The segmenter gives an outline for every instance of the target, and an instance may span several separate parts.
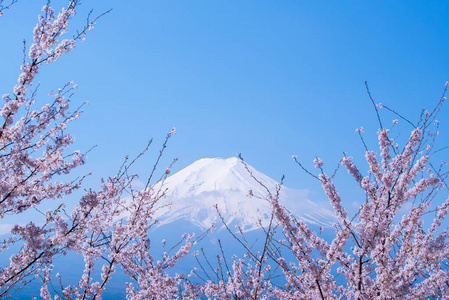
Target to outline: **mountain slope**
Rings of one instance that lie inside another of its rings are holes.
[[[167,189],[166,196],[158,203],[161,208],[157,210],[154,218],[159,220],[159,225],[168,224],[178,220],[185,220],[202,229],[207,229],[214,223],[219,228],[224,226],[220,218],[217,209],[223,217],[224,221],[232,227],[239,224],[245,231],[257,229],[259,219],[264,225],[268,224],[271,214],[270,204],[266,200],[247,196],[251,189],[254,196],[265,197],[268,193],[266,188],[274,194],[278,182],[249,166],[248,167],[251,172],[264,186],[260,185],[250,174],[240,160],[234,157],[226,159],[218,158],[208,158],[200,159],[167,179],[164,184],[163,189]],[[280,202],[293,213],[308,223],[326,227],[331,225],[335,220],[332,212],[307,199],[307,192],[288,188],[282,187],[280,197]],[[161,183],[154,187],[159,188]]]

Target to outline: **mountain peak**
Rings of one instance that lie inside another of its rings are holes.
[[[167,191],[165,198],[161,199],[159,204],[163,207],[156,211],[155,218],[160,221],[160,225],[167,224],[180,219],[188,221],[202,229],[208,229],[214,222],[218,228],[223,226],[218,214],[217,208],[227,224],[241,225],[244,230],[257,229],[259,220],[264,224],[269,221],[271,214],[271,208],[268,201],[254,197],[249,197],[248,193],[251,189],[253,194],[262,198],[268,195],[267,189],[274,193],[279,183],[248,165],[249,173],[244,164],[236,157],[229,158],[205,158],[198,160],[165,180],[164,187]],[[333,214],[327,210],[307,199],[307,191],[296,190],[282,187],[280,201],[291,211],[307,222],[319,224],[325,226],[333,223]],[[262,186],[256,181],[253,176],[264,185]]]

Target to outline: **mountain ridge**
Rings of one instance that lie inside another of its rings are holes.
[[[264,226],[268,224],[271,216],[271,207],[268,201],[263,199],[268,195],[267,189],[274,194],[279,183],[247,164],[245,165],[236,157],[229,158],[204,158],[196,161],[190,165],[169,177],[163,182],[157,183],[153,188],[166,190],[166,195],[158,202],[159,208],[155,211],[154,219],[158,220],[158,227],[179,220],[185,220],[204,230],[214,225],[219,229],[225,227],[217,211],[218,210],[226,223],[231,228],[238,224],[245,232],[260,228],[259,221]],[[330,228],[335,221],[334,214],[329,210],[309,200],[306,190],[291,189],[283,186],[280,191],[280,201],[289,211],[307,223]],[[248,196],[250,189],[253,196]]]

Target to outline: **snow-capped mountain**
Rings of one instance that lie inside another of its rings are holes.
[[[167,178],[162,188],[167,189],[166,196],[158,202],[159,208],[153,218],[159,220],[159,225],[168,224],[179,220],[186,221],[204,230],[208,228],[214,223],[217,228],[223,227],[223,223],[220,218],[217,209],[231,229],[236,225],[240,225],[246,232],[260,227],[257,225],[260,219],[264,225],[268,224],[271,214],[271,208],[269,202],[256,196],[265,197],[268,193],[267,189],[272,193],[276,191],[277,182],[248,165],[249,169],[254,177],[264,185],[257,183],[242,163],[237,157],[227,159],[219,158],[205,158],[197,161],[175,174]],[[334,214],[329,210],[307,199],[307,191],[298,190],[282,187],[280,195],[280,202],[296,216],[311,224],[325,227],[330,226],[335,222]],[[248,196],[250,189],[254,196]],[[161,186],[155,186],[157,190]]]

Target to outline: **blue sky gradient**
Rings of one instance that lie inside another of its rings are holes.
[[[85,100],[90,102],[83,115],[70,129],[77,139],[76,148],[83,150],[98,145],[89,155],[87,164],[78,170],[79,174],[94,172],[85,185],[93,187],[98,186],[100,178],[114,175],[125,155],[137,155],[151,137],[156,142],[150,152],[135,169],[138,174],[148,174],[165,136],[175,126],[178,133],[171,141],[161,165],[165,166],[175,157],[180,158],[173,171],[177,171],[198,159],[206,157],[230,157],[241,152],[246,160],[257,169],[278,181],[284,173],[286,186],[312,190],[312,200],[320,201],[325,199],[318,182],[301,171],[291,158],[294,153],[312,170],[315,156],[321,157],[331,173],[345,151],[363,161],[364,149],[354,129],[365,126],[367,144],[372,150],[376,148],[378,123],[376,116],[366,92],[364,82],[368,81],[374,99],[395,109],[412,120],[417,120],[422,108],[431,109],[437,102],[449,77],[449,1],[155,1],[92,1],[84,0],[72,24],[72,29],[81,28],[90,9],[98,14],[112,8],[112,12],[100,19],[96,27],[77,48],[54,64],[43,67],[39,79],[43,83],[39,94],[45,102],[48,92],[72,80],[80,86],[74,98],[74,106]],[[22,40],[31,41],[37,14],[46,1],[19,0],[0,20],[2,46],[0,50],[0,86],[2,93],[11,92],[17,78],[22,58]],[[441,112],[439,119],[441,123],[440,146],[449,145],[449,110],[446,105]],[[396,117],[382,110],[382,120],[388,125]],[[349,187],[348,176],[342,172],[342,188]],[[402,122],[402,135],[407,136],[412,129]],[[55,8],[64,5],[66,1],[53,1]],[[440,155],[447,157],[447,150]]]

